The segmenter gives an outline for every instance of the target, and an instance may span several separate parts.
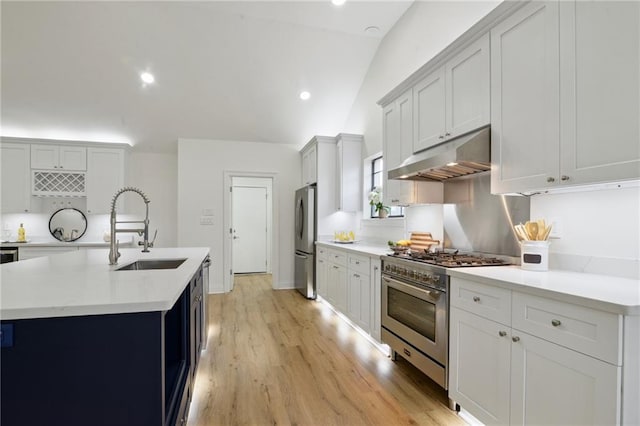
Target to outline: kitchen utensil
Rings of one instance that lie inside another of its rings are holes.
[[[548,238],[552,229],[552,225],[549,225],[546,229],[542,238],[542,240],[548,240]]]
[[[537,240],[538,228],[538,224],[535,222],[531,222],[529,221],[525,223],[525,228],[529,237],[529,240]]]
[[[431,233],[425,232],[412,232],[410,238],[410,246],[412,250],[424,250],[429,251],[431,247],[440,244],[440,240],[434,240]]]

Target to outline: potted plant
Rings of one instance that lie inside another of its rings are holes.
[[[383,205],[382,200],[382,190],[378,187],[374,187],[374,189],[370,192],[368,197],[370,206],[373,206],[379,218],[385,218],[388,216],[390,209],[389,207]]]

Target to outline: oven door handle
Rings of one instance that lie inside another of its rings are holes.
[[[437,301],[441,296],[442,292],[437,290],[430,290],[424,289],[420,287],[410,285],[389,277],[383,276],[382,279],[388,286],[423,299],[424,299],[426,296],[427,300]],[[421,294],[424,297],[420,297]]]

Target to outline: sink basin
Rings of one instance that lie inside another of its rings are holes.
[[[185,259],[152,259],[150,260],[139,260],[127,265],[120,267],[115,270],[121,271],[140,270],[151,270],[174,269],[178,268],[178,267],[187,260]]]

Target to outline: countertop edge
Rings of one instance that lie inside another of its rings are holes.
[[[361,243],[356,242],[351,244],[342,244],[325,241],[316,241],[315,245],[321,245],[326,247],[331,248],[348,251],[379,257],[384,255],[388,253],[389,249],[385,246],[381,245],[379,247],[375,244],[371,244]]]

